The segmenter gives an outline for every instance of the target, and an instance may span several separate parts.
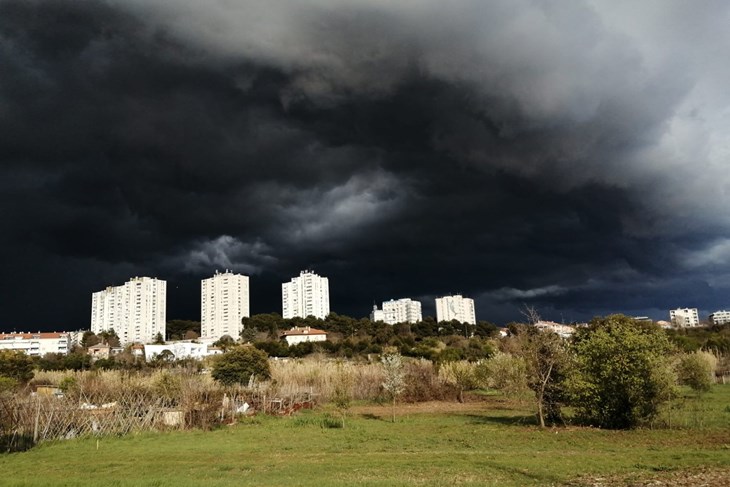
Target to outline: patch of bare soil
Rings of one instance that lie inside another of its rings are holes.
[[[628,487],[730,487],[730,468],[711,468],[707,467],[693,470],[680,470],[669,472],[658,472],[654,474],[621,476],[582,477],[569,484],[578,487],[615,487],[619,486]]]

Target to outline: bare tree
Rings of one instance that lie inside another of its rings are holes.
[[[523,303],[523,308],[519,311],[527,320],[528,324],[534,325],[542,320],[537,310],[534,306],[528,305],[525,303]]]

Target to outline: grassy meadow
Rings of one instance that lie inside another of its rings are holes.
[[[0,455],[0,485],[9,486],[148,486],[216,486],[275,485],[320,486],[363,485],[383,486],[400,485],[639,485],[652,479],[669,480],[681,474],[690,476],[690,484],[692,475],[711,475],[710,485],[730,484],[730,385],[716,387],[699,401],[688,392],[664,412],[672,418],[673,428],[612,431],[573,426],[541,430],[536,427],[528,404],[510,402],[498,395],[474,396],[465,404],[437,402],[399,405],[395,423],[390,422],[390,406],[360,401],[349,412],[345,429],[339,428],[337,413],[326,406],[313,411],[302,411],[290,417],[254,416],[213,431],[146,433],[121,437],[89,438],[46,443],[26,452]]]

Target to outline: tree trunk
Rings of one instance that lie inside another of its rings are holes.
[[[395,411],[396,399],[394,394],[392,404],[392,422],[395,423]]]
[[[545,425],[543,409],[543,395],[542,390],[538,396],[538,417],[540,425],[541,428],[545,428]]]

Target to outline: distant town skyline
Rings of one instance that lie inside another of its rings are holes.
[[[730,120],[729,3],[625,2],[590,0],[545,3],[520,0],[480,2],[409,2],[302,0],[227,2],[209,1],[0,0],[0,185],[1,221],[0,330],[55,330],[87,327],[91,293],[143,274],[167,281],[168,319],[200,319],[200,280],[225,269],[250,276],[250,313],[281,312],[280,286],[305,267],[329,278],[332,311],[357,317],[368,316],[373,304],[405,296],[423,303],[422,315],[435,317],[434,298],[460,293],[473,299],[477,318],[501,324],[521,319],[520,308],[527,303],[555,322],[581,321],[615,312],[667,320],[670,308],[697,307],[701,318],[730,306]]]

